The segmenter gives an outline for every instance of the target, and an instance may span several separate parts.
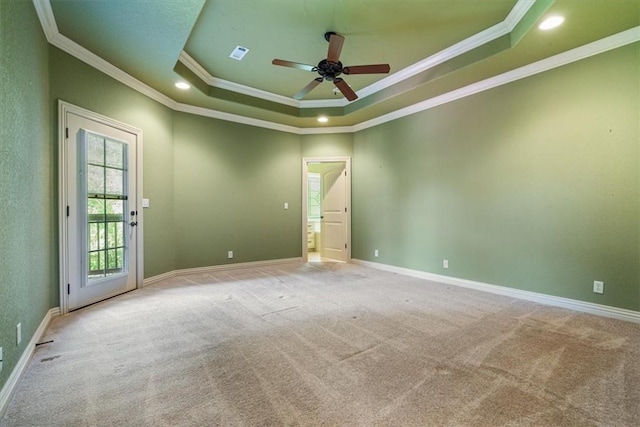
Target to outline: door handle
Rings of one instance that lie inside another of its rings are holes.
[[[130,223],[130,226],[134,227],[132,226],[137,226],[137,222],[133,221]]]

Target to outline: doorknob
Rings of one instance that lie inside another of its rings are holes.
[[[137,226],[137,222],[133,221],[130,223],[130,226]]]

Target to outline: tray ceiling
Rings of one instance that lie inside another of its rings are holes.
[[[91,0],[35,0],[36,8],[49,14],[49,34],[57,32],[60,46],[78,45],[81,49],[64,49],[77,56],[94,55],[182,108],[213,112],[302,128],[328,126],[317,123],[316,117],[322,113],[330,117],[329,126],[353,126],[567,51],[637,27],[640,23],[640,2],[633,0],[601,1],[553,0],[422,0],[297,0]],[[359,75],[343,76],[361,98],[351,103],[346,101],[330,82],[324,82],[299,102],[291,97],[318,74],[271,65],[271,60],[277,58],[315,65],[326,56],[328,44],[323,36],[326,31],[334,31],[346,38],[340,60],[346,65],[390,63],[390,75]],[[565,25],[547,32],[539,31],[537,24],[552,13],[565,16]],[[238,44],[250,50],[241,62],[228,57]],[[173,84],[184,79],[193,86],[187,91],[178,90]]]

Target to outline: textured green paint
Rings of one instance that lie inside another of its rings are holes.
[[[303,158],[312,157],[353,157],[353,134],[347,133],[341,134],[329,134],[307,135],[302,135],[302,140],[301,153]]]
[[[173,203],[173,111],[111,78],[54,47],[50,47],[50,66],[52,107],[60,99],[139,128],[143,130],[143,197],[150,199],[151,207],[143,210],[144,220],[144,276],[149,277],[173,270],[175,257]],[[50,117],[55,129],[57,122],[57,111]]]
[[[175,192],[176,268],[180,269],[224,264],[296,257],[301,257],[301,187],[300,136],[181,113],[175,113]],[[234,251],[234,258],[229,260],[226,253],[230,250]],[[289,210],[283,208],[285,202],[289,203]]]
[[[56,176],[51,160],[54,154],[49,125],[50,108],[49,101],[49,82],[47,70],[48,54],[47,45],[31,1],[12,1],[0,0],[0,93],[2,97],[0,108],[0,215],[2,219],[0,226],[0,343],[4,356],[3,369],[0,373],[0,390],[2,388],[48,310],[57,305],[57,289]],[[22,344],[16,346],[16,326],[22,323]]]
[[[357,133],[354,138],[353,225],[353,257],[489,283],[636,310],[640,309],[640,143],[640,43],[619,49]],[[605,281],[605,295],[592,294],[593,280]],[[449,259],[449,270],[442,269],[442,259]],[[374,248],[380,250],[380,258],[373,258]]]
[[[60,33],[133,76],[152,86],[165,90],[175,83],[176,77],[172,69],[190,35],[192,29],[206,0],[154,0],[150,1],[130,0],[100,0],[84,1],[50,0],[51,5]]]

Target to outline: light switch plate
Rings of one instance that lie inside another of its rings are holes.
[[[149,199],[144,199],[143,197],[142,202],[142,207],[144,208],[148,208],[150,207],[150,203]]]

